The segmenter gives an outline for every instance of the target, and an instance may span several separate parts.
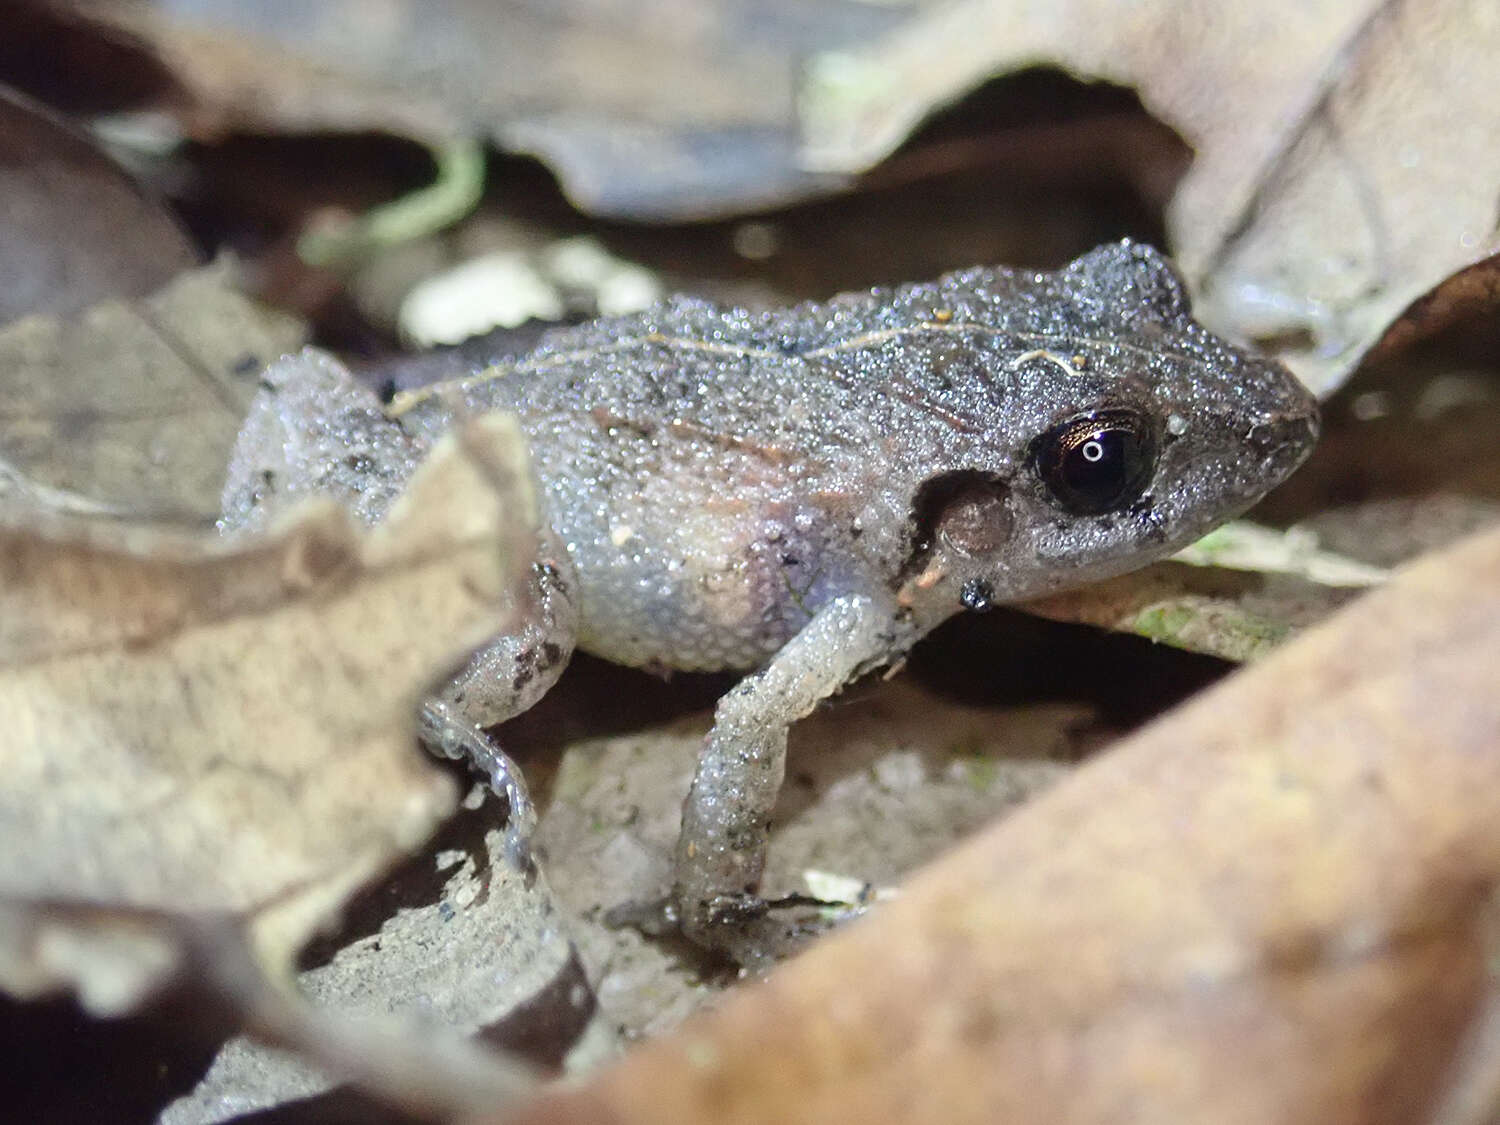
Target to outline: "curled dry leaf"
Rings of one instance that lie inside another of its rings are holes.
[[[289,316],[255,305],[236,290],[233,267],[223,264],[186,274],[139,301],[109,300],[71,317],[29,317],[0,329],[0,496],[85,514],[216,516],[224,468],[262,367],[299,343],[306,329]]]
[[[1236,336],[1266,340],[1317,392],[1330,392],[1415,301],[1420,334],[1458,310],[1493,297],[1494,185],[1500,181],[1500,147],[1493,144],[1500,21],[1487,0],[1342,0],[1310,5],[1289,0],[1228,6],[1205,0],[1120,5],[1093,0],[1039,6],[1013,0],[968,0],[936,10],[871,47],[812,64],[805,102],[808,159],[815,166],[848,173],[868,167],[895,148],[919,120],[995,75],[1031,65],[1054,64],[1086,80],[1106,80],[1135,88],[1148,109],[1180,132],[1196,154],[1168,214],[1173,249],[1204,300],[1199,311],[1215,327]],[[1420,300],[1457,275],[1454,290],[1431,301]]]
[[[37,518],[0,529],[0,699],[8,719],[0,743],[0,853],[0,983],[22,997],[69,984],[116,1011],[169,966],[154,919],[236,919],[247,929],[263,965],[277,977],[313,929],[394,856],[420,842],[454,804],[453,783],[416,752],[413,719],[422,690],[504,623],[505,592],[530,563],[532,502],[521,441],[511,419],[483,418],[439,447],[381,526],[360,535],[342,509],[310,502],[266,533],[234,544],[147,527]]]
[[[86,136],[16,92],[0,86],[0,260],[6,264],[6,284],[0,288],[0,325],[29,314],[61,315],[76,312],[109,297],[142,297],[196,264],[198,256],[171,216]]]
[[[1486,901],[1500,879],[1500,717],[1500,532],[1491,531],[1416,565],[1335,618],[1107,753],[917,877],[898,899],[673,1036],[644,1049],[579,1090],[554,1094],[519,1119],[527,1122],[856,1121],[944,1122],[1035,1121],[1387,1122],[1429,1120],[1485,991]]]
[[[534,867],[520,872],[506,856],[501,833],[491,830],[474,842],[475,827],[497,820],[492,802],[454,818],[431,844],[349,909],[356,918],[367,903],[378,902],[388,915],[378,929],[353,939],[326,962],[298,973],[297,989],[316,1008],[307,1014],[325,1029],[312,1037],[305,1026],[272,1028],[280,1042],[301,1046],[298,1056],[239,1037],[226,1043],[194,1091],[164,1111],[161,1125],[197,1125],[291,1101],[321,1096],[341,1079],[437,1115],[457,1105],[485,1105],[505,1071],[461,1066],[461,1051],[452,1041],[467,1034],[549,1070],[614,1048],[614,1033],[597,1011],[595,997],[558,915],[548,883]],[[422,1049],[410,1040],[390,1043],[375,1057],[348,1030],[394,1017],[421,1028]],[[437,1036],[446,1037],[449,1062],[430,1057]],[[412,882],[430,894],[436,881],[436,901],[414,901]],[[439,842],[463,843],[462,849],[438,851],[435,871],[432,852]],[[342,1045],[329,1051],[330,1035]]]
[[[375,10],[364,0],[333,0],[317,5],[235,5],[203,0],[53,0],[57,4],[145,42],[189,94],[190,107],[170,106],[201,139],[229,129],[260,131],[380,130],[432,141],[463,135],[488,136],[510,151],[534,154],[554,168],[570,198],[591,212],[638,219],[733,213],[828,190],[846,179],[800,168],[797,156],[797,67],[808,52],[846,47],[899,24],[906,14],[897,6],[801,0],[674,0],[653,4],[646,16],[632,6],[557,2],[540,9],[531,3],[388,0]]]

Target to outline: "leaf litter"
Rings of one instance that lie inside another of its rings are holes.
[[[216,516],[225,464],[263,365],[300,343],[306,329],[290,316],[252,303],[240,291],[228,262],[187,273],[140,300],[109,299],[71,316],[25,318],[0,328],[0,495],[87,513],[211,520]]]
[[[31,314],[58,315],[72,314],[108,297],[143,297],[197,264],[197,254],[172,216],[83,132],[28,98],[0,87],[0,200],[0,259],[7,265],[7,282],[0,294],[0,324]]]
[[[1493,301],[1495,239],[1492,189],[1500,174],[1491,116],[1483,112],[1454,115],[1453,106],[1490,101],[1500,24],[1484,0],[1352,0],[1312,5],[1289,3],[1242,5],[1147,3],[1122,9],[1092,0],[1042,7],[1006,0],[966,0],[923,16],[856,52],[810,64],[804,97],[807,159],[817,167],[848,173],[869,167],[894,149],[919,121],[995,75],[1037,63],[1055,64],[1086,81],[1105,80],[1135,88],[1147,108],[1181,133],[1196,155],[1167,212],[1171,247],[1202,299],[1200,316],[1232,337],[1260,339],[1321,395],[1333,391],[1408,313],[1422,317],[1424,335],[1450,320],[1454,305]],[[1465,293],[1438,296],[1450,281]]]
[[[0,752],[8,780],[0,813],[7,864],[0,879],[0,980],[22,997],[70,986],[101,1014],[128,1010],[187,964],[246,1007],[251,1024],[292,1036],[302,1049],[347,1065],[348,1042],[293,1008],[270,986],[230,986],[248,972],[284,982],[296,953],[355,890],[423,841],[455,805],[453,780],[415,752],[413,718],[420,695],[481,640],[505,625],[508,592],[529,568],[534,515],[524,452],[511,419],[480,419],[442,443],[381,526],[361,535],[340,508],[317,500],[301,506],[262,535],[227,545],[213,536],[107,521],[23,514],[2,531],[6,576],[0,645],[0,690],[10,719]],[[207,966],[193,963],[201,932],[217,933]],[[234,963],[240,942],[254,962]]]
[[[1312,6],[1284,1],[1225,10],[1210,3],[1119,6],[1084,0],[1042,8],[1012,0],[975,0],[879,10],[873,6],[818,4],[789,21],[760,10],[756,35],[741,35],[747,12],[728,0],[676,21],[659,12],[650,36],[590,9],[567,9],[544,29],[524,6],[390,5],[377,22],[360,5],[326,5],[316,17],[202,5],[75,3],[63,6],[147,43],[187,91],[189,108],[172,107],[189,130],[205,136],[230,128],[392,130],[442,147],[458,136],[490,136],[504,149],[540,155],[558,170],[574,202],[593,213],[639,220],[740,212],[843,190],[899,146],[921,122],[996,76],[1041,65],[1135,89],[1148,110],[1179,132],[1196,154],[1168,209],[1169,242],[1202,299],[1200,314],[1222,333],[1262,341],[1322,394],[1338,386],[1365,356],[1436,331],[1462,312],[1494,307],[1493,185],[1500,171],[1485,113],[1452,114],[1450,106],[1487,104],[1500,28],[1484,0],[1336,0]]]

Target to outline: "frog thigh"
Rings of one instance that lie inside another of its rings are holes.
[[[270,366],[261,376],[262,388],[252,402],[232,450],[221,495],[220,529],[226,533],[259,530],[277,512],[310,495],[328,496],[344,504],[365,523],[376,523],[405,485],[426,450],[384,416],[378,397],[333,357],[309,347]]]

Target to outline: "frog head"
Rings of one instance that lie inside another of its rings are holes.
[[[1218,338],[1192,319],[1184,284],[1166,259],[1148,247],[1126,242],[1101,247],[1056,272],[972,271],[939,281],[935,291],[951,312],[931,342],[913,333],[905,376],[911,382],[934,379],[933,394],[947,394],[946,413],[963,421],[943,446],[942,471],[910,475],[908,556],[897,587],[900,601],[924,618],[1037,596],[1131,570],[1184,546],[1256,502],[1304,461],[1318,434],[1316,401],[1286,368]]]

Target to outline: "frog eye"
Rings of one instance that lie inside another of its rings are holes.
[[[1058,424],[1038,438],[1033,447],[1032,460],[1036,472],[1059,505],[1075,515],[1095,515],[1124,508],[1141,496],[1155,471],[1156,443],[1154,429],[1146,417],[1132,410],[1116,409],[1093,413]]]

